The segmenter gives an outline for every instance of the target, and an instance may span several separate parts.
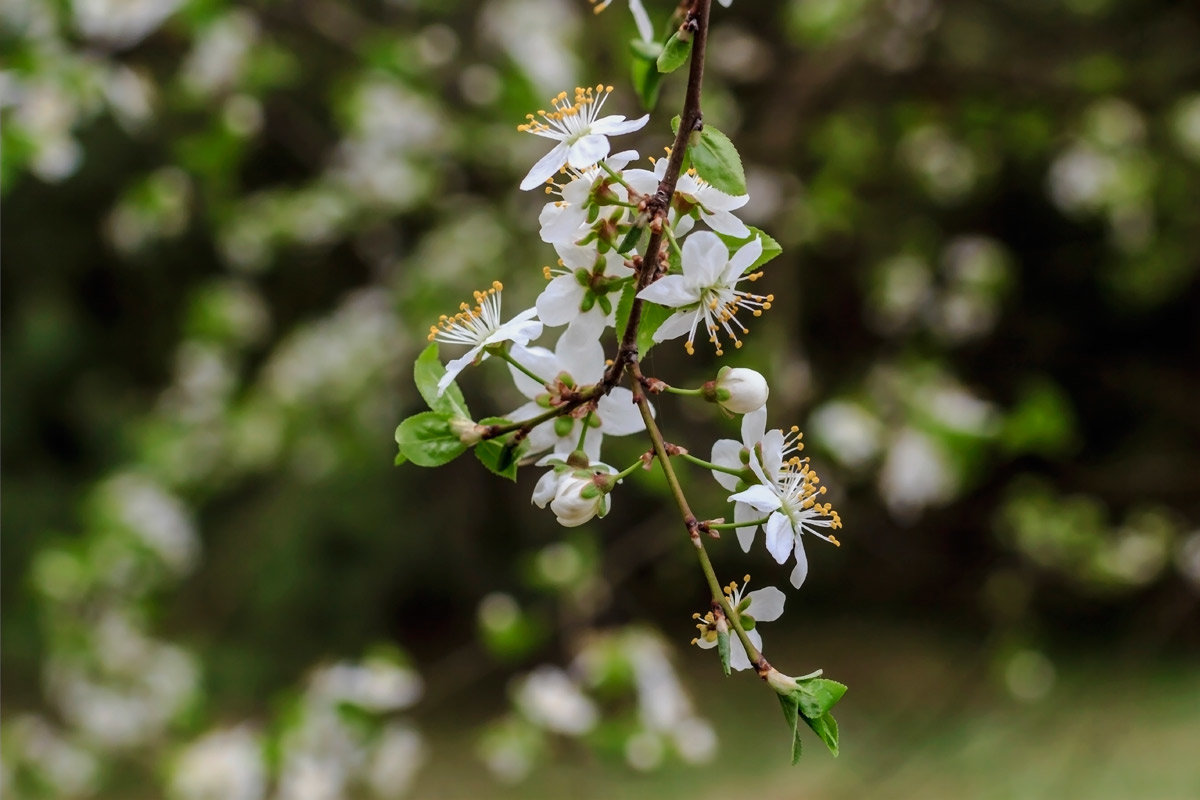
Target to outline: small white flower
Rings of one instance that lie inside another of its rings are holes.
[[[588,426],[582,449],[592,460],[599,460],[603,435],[623,436],[644,430],[644,423],[628,388],[616,387],[607,395],[599,398],[594,411],[579,418],[569,414],[533,428],[526,440],[531,454],[547,451],[569,452],[577,448],[581,423]],[[604,348],[597,339],[585,340],[564,334],[559,338],[554,352],[542,347],[515,346],[511,353],[512,358],[534,374],[548,381],[556,382],[565,376],[577,386],[593,385],[602,378],[605,367]],[[516,388],[532,401],[504,416],[512,420],[528,419],[545,412],[554,401],[553,385],[542,384],[510,365],[510,369]]]
[[[672,224],[677,236],[682,237],[692,229],[696,215],[714,231],[741,239],[750,236],[750,229],[731,212],[745,205],[749,199],[748,195],[730,195],[717,189],[696,174],[692,168],[679,176],[672,205]],[[651,171],[639,169],[628,170],[622,175],[636,191],[648,195],[653,195],[664,178],[669,158],[660,158],[655,161],[655,169]]]
[[[556,245],[572,245],[588,235],[591,229],[588,223],[590,201],[599,184],[611,176],[597,164],[581,170],[568,167],[567,171],[573,178],[565,184],[552,183],[546,187],[547,194],[558,194],[560,199],[546,204],[539,216],[540,234],[543,241]],[[615,172],[620,172],[631,161],[638,158],[637,151],[629,150],[612,155],[602,161]],[[615,199],[623,202],[628,199],[628,190],[619,183],[608,181],[607,188]]]
[[[504,286],[496,280],[490,289],[474,292],[475,308],[463,302],[458,313],[453,316],[442,315],[437,325],[431,326],[427,340],[453,344],[467,345],[471,348],[462,356],[448,363],[444,374],[437,387],[439,397],[466,366],[478,360],[486,359],[488,355],[484,350],[488,346],[510,341],[518,345],[524,345],[541,334],[543,324],[536,319],[536,309],[526,309],[505,324],[501,322],[501,292]]]
[[[521,190],[529,190],[545,182],[566,165],[581,170],[595,164],[608,156],[610,149],[608,136],[633,132],[642,128],[648,120],[648,114],[636,120],[627,120],[622,114],[597,117],[607,97],[614,90],[612,86],[597,85],[596,87],[576,88],[573,101],[565,90],[553,99],[551,111],[539,110],[537,115],[527,114],[527,122],[518,126],[518,130],[554,140],[558,143],[536,163],[520,184]]]
[[[639,292],[638,297],[667,307],[679,309],[658,328],[653,337],[656,343],[688,334],[685,350],[693,354],[696,329],[702,321],[718,356],[724,354],[719,336],[723,330],[738,349],[743,345],[737,334],[747,334],[748,330],[736,315],[739,310],[749,310],[754,317],[772,306],[773,295],[755,295],[735,288],[741,281],[756,281],[763,273],[742,274],[761,256],[763,242],[757,237],[737,251],[731,258],[728,249],[716,234],[702,230],[687,238],[682,247],[682,274],[666,275]]]
[[[816,501],[826,490],[819,484],[819,478],[806,460],[795,455],[779,468],[774,469],[775,448],[769,452],[765,442],[760,454],[756,448],[749,453],[749,467],[760,482],[730,496],[729,501],[748,505],[759,513],[770,514],[764,525],[766,548],[779,564],[784,563],[793,552],[797,563],[790,577],[793,586],[799,588],[807,576],[808,566],[800,534],[808,533],[837,545],[841,543],[831,534],[821,534],[817,528],[837,529],[841,527],[840,515],[828,504]]]
[[[734,581],[723,589],[731,607],[737,611],[741,624],[752,644],[761,652],[762,648],[762,639],[756,623],[775,621],[782,615],[786,598],[783,592],[771,586],[745,593],[750,577],[746,574],[741,587]],[[712,611],[703,616],[696,614],[692,617],[700,621],[696,624],[701,634],[692,642],[703,649],[711,649],[719,643],[716,626]],[[751,668],[752,664],[739,637],[731,631],[730,638],[730,667],[739,671]]]
[[[584,341],[598,341],[603,331],[615,318],[615,299],[622,288],[621,279],[630,277],[631,273],[622,256],[612,250],[602,256],[593,249],[556,245],[556,250],[561,256],[558,268],[544,267],[543,272],[549,283],[534,303],[539,317],[545,325],[552,327],[567,325],[569,335]]]
[[[734,414],[746,414],[764,407],[768,399],[769,393],[768,383],[762,374],[752,369],[724,367],[719,372],[717,378],[713,383],[715,401],[725,410]]]

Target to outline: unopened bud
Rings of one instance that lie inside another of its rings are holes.
[[[459,440],[463,444],[469,447],[478,444],[482,439],[488,427],[480,425],[469,419],[462,417],[455,417],[449,421],[450,430]]]
[[[769,395],[769,386],[762,374],[752,369],[723,367],[715,380],[704,384],[704,396],[707,401],[718,403],[724,410],[736,414],[745,414],[759,409],[766,403]]]

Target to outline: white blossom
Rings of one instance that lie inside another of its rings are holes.
[[[545,188],[548,194],[557,194],[561,199],[547,203],[539,214],[540,232],[542,240],[550,244],[574,244],[591,230],[588,224],[589,206],[593,193],[609,175],[598,163],[585,169],[566,168],[572,179],[564,184],[552,183]],[[627,150],[603,159],[603,163],[616,172],[620,172],[631,161],[638,157],[637,151]],[[611,182],[607,186],[616,200],[625,201],[629,198],[627,189],[619,183]]]
[[[565,90],[552,100],[552,111],[539,110],[537,115],[528,114],[526,123],[518,126],[518,130],[554,140],[557,144],[535,164],[520,184],[521,190],[529,190],[545,182],[565,166],[581,169],[591,166],[608,156],[610,148],[608,136],[633,132],[642,128],[648,120],[649,114],[635,120],[627,120],[622,114],[597,117],[613,87],[599,85],[594,88],[576,88],[573,100]]]
[[[702,321],[718,355],[724,354],[719,336],[722,332],[732,340],[736,348],[743,346],[738,333],[745,335],[749,331],[737,316],[737,311],[749,310],[754,317],[770,308],[775,296],[750,294],[735,287],[743,281],[754,281],[761,277],[761,272],[745,274],[761,255],[763,242],[757,237],[743,246],[731,257],[725,245],[716,234],[702,230],[687,238],[682,246],[682,274],[670,274],[649,285],[638,294],[639,298],[678,310],[657,329],[652,338],[658,343],[687,334],[686,351],[693,354],[696,329]]]
[[[786,597],[778,588],[770,586],[746,593],[750,575],[746,575],[740,587],[735,580],[724,588],[724,592],[732,608],[737,612],[739,620],[749,639],[756,649],[762,651],[762,639],[756,623],[775,621],[782,615]],[[704,616],[694,615],[700,635],[692,642],[703,649],[711,649],[719,643],[713,612],[709,612]],[[739,637],[731,631],[729,638],[730,644],[730,666],[736,670],[745,670],[753,666]]]
[[[560,255],[559,267],[544,267],[543,274],[549,283],[534,303],[538,316],[545,325],[552,327],[567,325],[569,335],[583,341],[598,341],[605,328],[615,322],[615,297],[619,296],[622,279],[629,278],[632,274],[621,255],[612,250],[602,255],[590,248],[557,245],[556,249]]]
[[[553,469],[542,476],[535,487],[531,501],[540,508],[545,508],[548,503],[558,522],[565,527],[576,527],[589,521],[594,517],[605,517],[611,504],[608,494],[612,487],[612,479],[597,478],[603,475],[612,475],[617,471],[609,465],[591,460],[586,467],[573,467],[570,454],[558,453],[544,458],[538,462],[539,466],[552,465]]]
[[[777,467],[775,460],[790,451],[800,449],[793,444],[789,449],[785,438],[785,449],[780,451],[766,445],[750,451],[748,466],[760,482],[728,497],[731,502],[746,504],[761,514],[769,514],[763,525],[767,550],[780,565],[794,552],[796,565],[790,577],[792,585],[799,589],[807,575],[808,567],[801,534],[809,533],[837,545],[839,541],[831,534],[821,534],[817,528],[841,528],[840,517],[830,504],[817,502],[820,495],[825,494],[825,488],[819,485],[819,478],[806,460],[795,455]],[[739,528],[739,540],[746,545]]]
[[[584,340],[564,335],[559,339],[553,352],[543,347],[514,346],[510,354],[513,360],[549,384],[541,383],[510,364],[510,368],[516,387],[531,401],[504,416],[513,420],[529,419],[547,411],[555,400],[555,385],[564,377],[577,387],[597,383],[603,376],[605,365],[604,347],[596,340]],[[565,415],[533,428],[527,439],[530,453],[574,451],[580,444],[580,424],[588,427],[583,439],[582,450],[593,460],[599,460],[603,435],[623,436],[644,430],[644,422],[633,401],[632,392],[622,387],[616,387],[608,394],[598,399],[594,410],[583,414],[581,418]]]
[[[691,230],[697,216],[714,231],[741,239],[751,236],[749,228],[731,212],[747,204],[749,195],[730,195],[715,188],[696,173],[693,168],[679,175],[672,204],[672,224],[677,236],[683,236]],[[648,195],[654,194],[665,177],[669,159],[661,157],[655,161],[655,169],[651,171],[641,169],[627,170],[622,176],[638,192]]]
[[[428,341],[467,345],[471,348],[462,356],[448,363],[444,374],[438,383],[437,389],[439,397],[461,371],[477,359],[482,360],[488,357],[485,347],[506,342],[524,345],[541,334],[542,323],[536,319],[536,309],[526,309],[505,324],[501,322],[501,292],[504,286],[496,280],[490,289],[474,293],[476,304],[473,308],[464,302],[460,306],[460,311],[453,316],[442,315],[437,325],[431,326]]]

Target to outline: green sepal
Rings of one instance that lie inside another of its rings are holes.
[[[723,674],[727,677],[731,675],[731,658],[730,637],[727,631],[717,630],[717,638],[718,651],[721,663]]]
[[[631,251],[637,244],[641,238],[644,228],[642,225],[635,223],[620,241],[617,247],[617,253],[624,255]]]
[[[690,33],[683,37],[677,30],[667,41],[661,52],[657,57],[656,64],[658,72],[664,74],[670,74],[687,62],[692,50],[692,37]]]
[[[406,419],[396,428],[395,437],[401,454],[418,466],[429,467],[441,466],[453,460],[468,449],[451,429],[448,416],[432,411],[420,413]]]
[[[693,133],[689,138],[688,155],[699,176],[719,190],[731,195],[743,195],[747,193],[744,171],[740,157],[732,143],[727,136],[714,127],[706,125],[697,133]]]
[[[730,251],[731,255],[757,237],[762,240],[762,252],[758,259],[746,268],[742,274],[753,272],[782,253],[782,246],[772,237],[761,230],[751,226],[747,226],[751,232],[749,237],[738,238],[725,234],[717,234]]]
[[[632,55],[630,71],[633,85],[643,109],[651,112],[657,103],[663,75],[657,68],[657,60],[663,48],[658,42],[646,42],[640,39],[634,39],[630,44]]]
[[[437,384],[446,372],[440,361],[437,343],[431,343],[421,352],[414,365],[414,380],[420,393],[430,408],[434,411],[447,416],[457,416],[472,418],[460,389],[454,381],[448,385],[444,393],[439,397],[437,393]]]

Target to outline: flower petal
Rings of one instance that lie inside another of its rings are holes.
[[[796,561],[796,565],[790,576],[790,582],[796,588],[800,588],[805,580],[808,573],[808,564],[801,537],[796,537],[796,542],[794,550]]]
[[[680,275],[669,275],[663,277],[641,290],[638,294],[638,298],[659,304],[668,307],[677,308],[698,303],[701,296],[689,285],[689,281]]]
[[[567,146],[560,142],[536,163],[522,181],[520,185],[520,190],[530,190],[540,186],[557,173],[567,163]]]
[[[733,280],[740,276],[762,255],[763,245],[761,237],[755,236],[750,242],[744,245],[731,257],[725,274]]]
[[[610,145],[606,136],[594,132],[582,137],[567,148],[567,163],[577,169],[583,169],[593,165],[606,157],[610,150]]]
[[[565,371],[580,385],[594,383],[602,377],[605,366],[604,346],[596,339],[586,340],[563,334],[556,343],[555,352],[560,370]]]
[[[702,215],[703,220],[716,232],[740,238],[744,238],[750,235],[749,228],[738,218],[727,210],[713,210],[710,214]]]
[[[778,563],[783,564],[792,552],[795,535],[789,522],[784,514],[776,511],[768,520],[765,526],[765,543],[768,550]]]
[[[777,494],[769,488],[759,483],[741,492],[732,495],[727,498],[728,501],[748,504],[760,512],[774,512],[780,508],[781,502]]]
[[[741,469],[742,465],[740,457],[743,448],[741,443],[730,439],[723,439],[714,443],[710,460],[713,464],[734,469]],[[712,474],[715,480],[724,488],[730,491],[736,490],[738,478],[731,474],[713,470]]]
[[[437,387],[437,396],[440,397],[444,392],[448,386],[467,366],[473,362],[476,357],[480,355],[483,346],[482,344],[471,348],[462,356],[447,363],[445,373],[439,380]]]
[[[742,417],[741,431],[742,441],[745,446],[752,447],[764,437],[767,416],[766,405],[761,408]]]
[[[645,429],[645,422],[633,400],[632,391],[618,386],[609,395],[601,397],[597,404],[597,412],[602,422],[601,429],[605,435],[621,436],[636,433]]]
[[[531,502],[541,508],[545,508],[548,503],[554,498],[556,492],[558,479],[558,473],[554,470],[549,470],[539,479],[534,489]]]
[[[690,333],[694,330],[698,319],[698,311],[685,309],[676,312],[664,322],[655,332],[652,337],[654,342],[668,341]]]
[[[747,654],[740,640],[735,634],[730,634],[730,666],[735,670],[742,671],[748,669],[752,666]],[[747,633],[752,633],[755,631],[751,631]]]
[[[681,257],[684,271],[693,287],[705,287],[714,285],[729,260],[729,250],[716,234],[708,231],[701,231],[693,234],[684,241]]]
[[[778,619],[783,613],[786,595],[776,587],[770,586],[750,592],[746,595],[751,601],[748,611],[757,622],[769,622]]]
[[[624,134],[639,130],[646,125],[649,119],[649,114],[635,120],[626,120],[623,115],[610,115],[594,121],[590,126],[590,130],[595,134],[602,134],[606,136]]]
[[[734,521],[738,523],[747,522],[758,519],[761,513],[747,504],[738,502],[734,507]],[[739,544],[744,552],[749,552],[755,534],[758,529],[758,524],[735,528]]]
[[[539,346],[529,347],[518,345],[512,348],[509,354],[511,358],[533,373],[546,380],[552,380],[562,368],[556,355],[547,349]],[[509,368],[517,389],[528,398],[533,399],[547,392],[547,388],[510,364]],[[510,417],[510,419],[522,419],[519,417]],[[530,416],[545,410],[541,409]]]
[[[574,275],[559,275],[550,281],[535,302],[537,313],[544,324],[553,327],[567,324],[580,315],[580,304],[584,295],[584,287],[579,284]]]

